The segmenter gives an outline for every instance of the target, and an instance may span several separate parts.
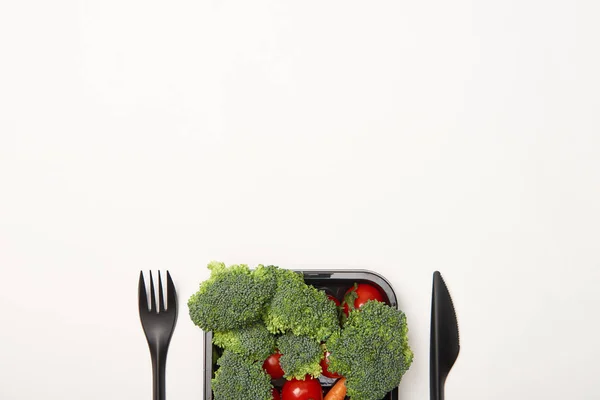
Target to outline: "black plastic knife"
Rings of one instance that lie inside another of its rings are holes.
[[[433,275],[430,345],[430,400],[444,400],[444,385],[449,372],[457,359],[460,350],[458,326],[456,314],[450,294],[440,272],[436,271]]]

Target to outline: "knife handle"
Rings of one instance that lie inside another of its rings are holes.
[[[444,400],[444,381],[440,379],[430,380],[430,400]]]
[[[440,365],[439,361],[437,357],[438,355],[437,351],[438,347],[434,345],[434,341],[435,335],[432,335],[432,341],[431,345],[433,350],[430,356],[430,400],[444,400],[444,388],[445,384],[446,376],[442,376],[440,369]]]

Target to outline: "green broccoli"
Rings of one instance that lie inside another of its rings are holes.
[[[277,286],[274,294],[267,306],[263,318],[269,332],[276,334],[283,333],[290,331],[299,336],[308,336],[317,340],[324,340],[339,329],[338,315],[335,303],[328,299],[324,292],[306,284],[302,275],[291,270],[278,269],[271,269],[276,276]]]
[[[284,377],[289,380],[293,378],[302,379],[308,374],[314,377],[318,377],[322,372],[320,361],[324,355],[323,349],[318,341],[312,338],[305,336],[297,336],[291,333],[288,333],[281,336],[277,339],[277,343],[278,351],[281,353],[280,364],[285,374]]]
[[[262,362],[252,362],[230,351],[226,350],[217,362],[219,367],[215,373],[215,377],[211,380],[214,400],[272,400],[272,390],[271,377],[262,369]]]
[[[377,400],[383,398],[387,392],[398,386],[404,373],[409,369],[413,359],[413,354],[408,343],[408,330],[405,313],[378,301],[368,301],[359,309],[351,311],[347,321],[340,332],[331,336],[325,345],[330,353],[328,370],[339,373],[347,379],[346,383],[348,396],[353,400]]]
[[[274,292],[276,281],[274,274],[265,267],[259,266],[252,272],[247,265],[234,265],[227,268],[224,263],[212,262],[207,266],[211,273],[210,278],[202,282],[198,291],[188,299],[189,316],[195,324],[206,331],[226,331],[249,325],[259,320],[266,304],[270,299]]]
[[[213,333],[213,343],[221,348],[229,350],[243,356],[248,359],[254,361],[258,360],[263,361],[271,354],[275,351],[275,336],[271,334],[261,322],[259,322],[247,327],[244,327],[229,331]]]

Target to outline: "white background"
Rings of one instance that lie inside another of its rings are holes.
[[[429,314],[432,271],[441,270],[453,293],[461,331],[461,354],[446,384],[447,399],[588,399],[597,398],[600,283],[600,109],[599,2],[593,0],[419,1],[328,1],[203,0],[7,1],[0,3],[0,277],[0,397],[4,400],[39,399],[151,399],[150,360],[135,304],[139,270],[170,269],[178,289],[182,308],[168,357],[167,390],[169,400],[202,399],[202,332],[190,323],[184,302],[207,275],[205,264],[214,259],[232,263],[266,263],[305,268],[369,268],[389,278],[410,321],[410,340],[417,357],[401,386],[402,400],[428,399]]]

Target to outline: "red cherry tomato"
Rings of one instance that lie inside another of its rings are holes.
[[[380,291],[375,287],[371,285],[363,283],[360,283],[347,290],[344,297],[346,299],[351,292],[355,292],[356,298],[354,301],[354,308],[357,309],[361,307],[369,300],[376,300],[384,303],[384,298]],[[349,313],[349,309],[348,304],[344,301],[344,312],[348,317]]]
[[[329,360],[328,357],[330,353],[329,352],[325,352],[325,357],[321,360],[320,364],[322,369],[322,374],[327,377],[330,378],[335,378],[333,379],[341,378],[341,375],[338,374],[333,372],[328,371]]]
[[[319,381],[307,375],[304,380],[293,379],[285,382],[282,391],[282,400],[323,400],[323,393],[321,385]]]
[[[335,303],[338,307],[340,306],[340,302],[337,298],[332,295],[328,294],[327,297]]]
[[[278,352],[271,355],[264,361],[263,365],[263,369],[270,375],[272,379],[279,379],[284,376],[284,372],[281,368],[279,358],[280,360],[281,354]]]
[[[279,392],[276,388],[273,388],[272,391],[272,400],[281,400],[281,398]]]

